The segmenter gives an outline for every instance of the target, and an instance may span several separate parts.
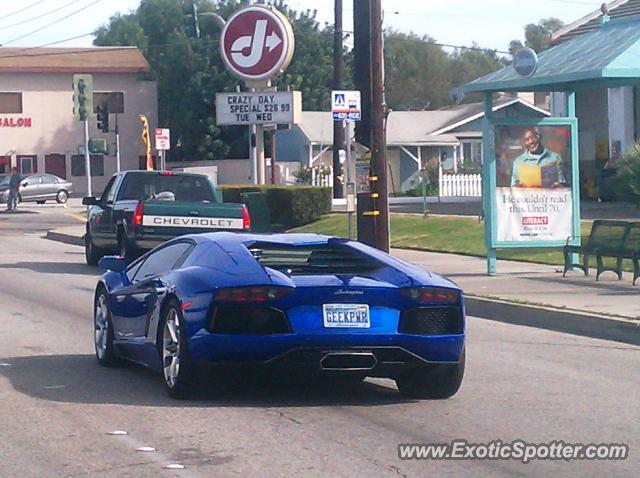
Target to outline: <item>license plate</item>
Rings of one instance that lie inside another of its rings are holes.
[[[331,328],[370,328],[370,321],[369,306],[366,304],[323,304],[323,313],[324,327]]]

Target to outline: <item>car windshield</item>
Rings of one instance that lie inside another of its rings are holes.
[[[212,185],[207,177],[194,175],[168,175],[160,173],[155,174],[143,173],[133,173],[126,176],[118,196],[118,200],[152,200],[184,202],[216,202]]]

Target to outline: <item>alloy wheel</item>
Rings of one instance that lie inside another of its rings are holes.
[[[109,326],[108,313],[105,296],[101,294],[96,302],[96,308],[94,317],[95,347],[99,359],[104,359],[107,353],[107,345],[109,330]]]
[[[165,381],[169,387],[175,387],[178,380],[180,365],[180,330],[178,312],[173,308],[169,310],[165,323],[163,335],[163,345],[162,352],[163,366]]]

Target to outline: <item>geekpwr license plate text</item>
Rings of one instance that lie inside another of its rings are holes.
[[[370,328],[370,322],[369,305],[365,304],[323,304],[323,313],[324,327],[329,328]]]

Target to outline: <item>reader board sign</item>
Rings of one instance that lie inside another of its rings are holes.
[[[360,91],[352,90],[338,90],[336,91],[332,91],[332,112],[334,121],[341,121],[345,120],[352,121],[361,121],[361,98]]]
[[[240,125],[263,124],[294,124],[300,121],[302,109],[301,94],[298,90],[291,92],[272,92],[256,93],[252,92],[238,93],[216,93],[216,121],[218,125]]]

